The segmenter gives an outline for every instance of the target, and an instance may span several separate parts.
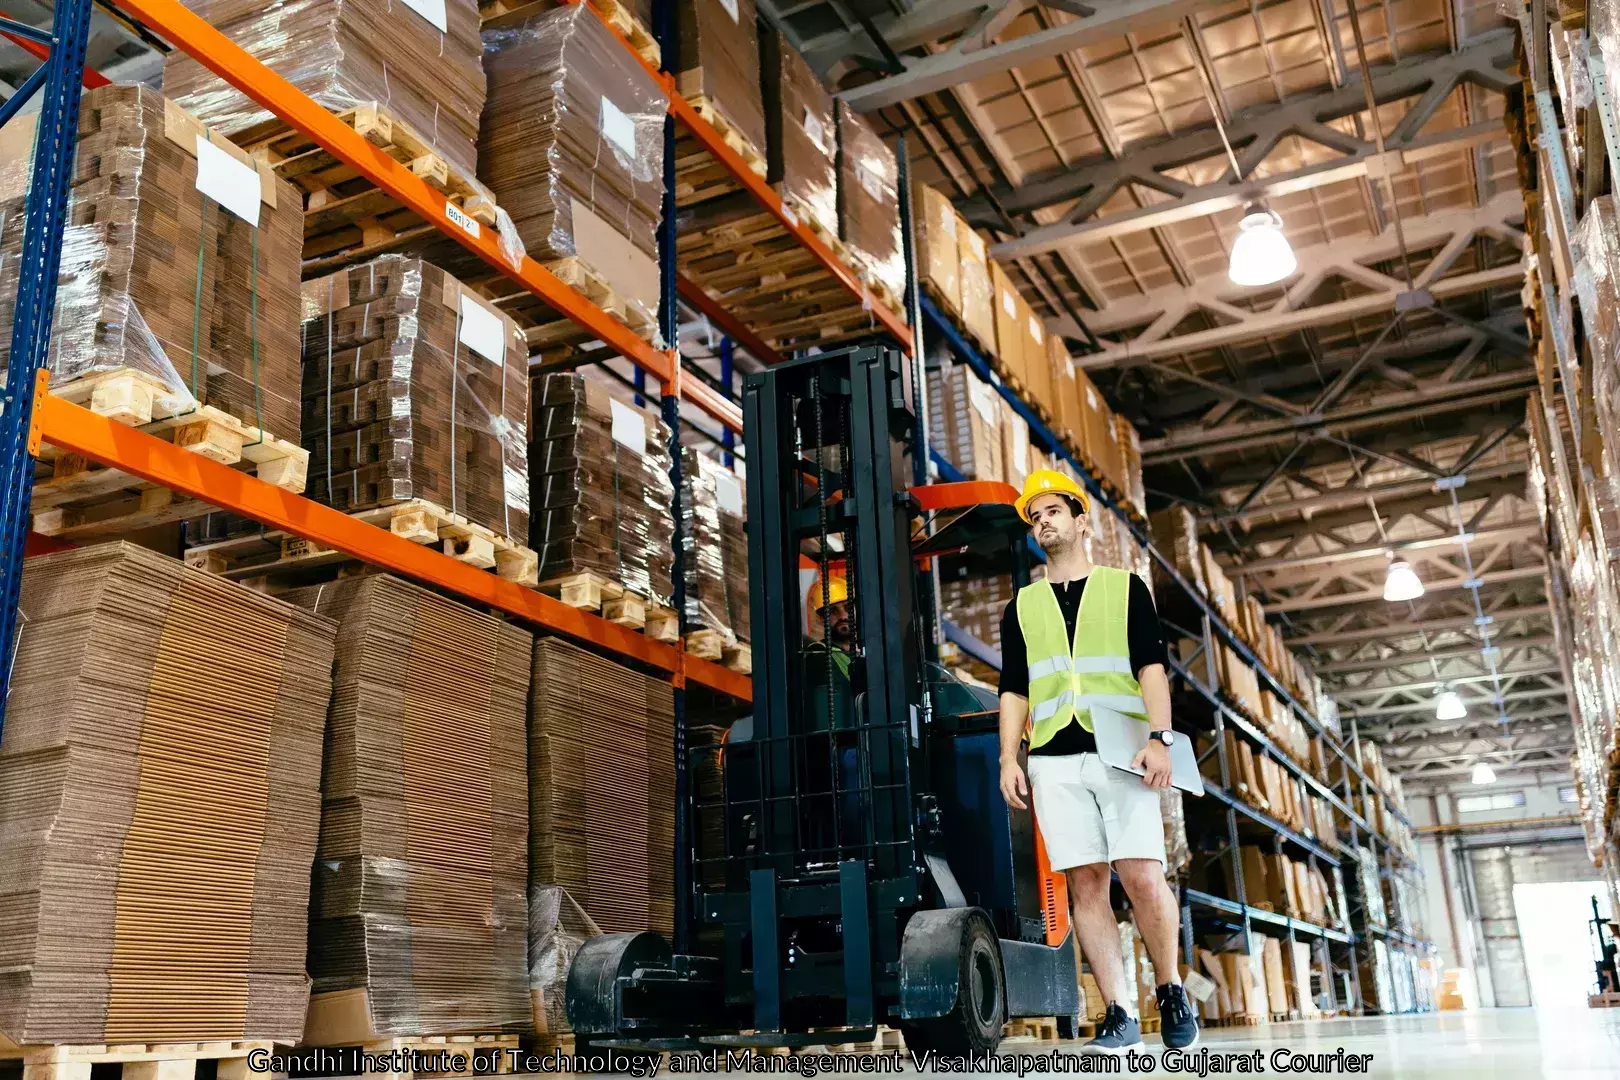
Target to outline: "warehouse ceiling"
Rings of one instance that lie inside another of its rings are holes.
[[[926,0],[761,0],[761,7],[841,95],[905,139],[916,177],[948,192],[1112,402],[1141,429],[1150,500],[1193,507],[1209,540],[1337,691],[1343,715],[1389,743],[1388,759],[1416,786],[1455,784],[1480,760],[1502,774],[1566,771],[1572,737],[1545,598],[1539,528],[1526,496],[1525,400],[1535,380],[1520,303],[1523,206],[1502,118],[1517,84],[1512,31],[1490,3],[1450,0],[1280,0],[1215,4],[1170,0]],[[1225,265],[1245,202],[1263,196],[1282,219],[1301,269],[1278,286],[1246,290],[1228,282]],[[1411,604],[1381,599],[1391,551],[1413,564],[1429,591]],[[1437,722],[1433,698],[1451,687],[1469,704],[1468,720]],[[1219,115],[1238,165],[1236,179],[1215,118]]]

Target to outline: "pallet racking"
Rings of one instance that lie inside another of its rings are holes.
[[[1254,666],[1263,684],[1329,746],[1339,774],[1326,785],[1289,760],[1266,735],[1180,668],[1176,674],[1212,708],[1217,739],[1229,727],[1331,804],[1342,818],[1342,837],[1309,839],[1233,798],[1223,750],[1217,801],[1223,805],[1229,844],[1215,856],[1231,858],[1240,896],[1231,900],[1183,889],[1184,920],[1190,940],[1193,908],[1205,922],[1234,918],[1247,943],[1259,931],[1354,950],[1369,937],[1352,916],[1350,934],[1259,909],[1243,899],[1237,847],[1240,826],[1336,867],[1345,840],[1381,847],[1386,874],[1410,861],[1354,811],[1355,799],[1380,798],[1393,814],[1400,810],[1363,772],[1355,733],[1347,744],[1320,725],[1150,540],[1144,520],[1122,508],[954,326],[917,291],[904,147],[900,188],[908,283],[903,314],[885,306],[675,89],[674,3],[656,5],[663,69],[654,73],[670,102],[665,127],[665,220],[660,229],[660,325],[666,342],[676,337],[679,298],[705,314],[725,335],[719,386],[683,370],[678,350],[656,348],[531,258],[510,264],[491,235],[448,207],[447,199],[175,0],[112,0],[122,15],[172,43],[568,319],[635,366],[638,393],[651,380],[676,442],[682,401],[717,420],[728,451],[741,427],[741,412],[732,394],[732,350],[738,344],[767,365],[782,359],[761,334],[694,283],[679,267],[674,209],[676,136],[695,141],[855,304],[871,312],[873,327],[911,355],[923,412],[921,357],[924,329],[996,388],[1026,422],[1038,447],[1067,459],[1099,502],[1124,519],[1131,534],[1181,592],[1206,649],[1218,640]],[[81,88],[104,80],[84,65],[93,0],[58,0],[51,32],[0,19],[0,30],[46,61],[0,109],[0,124],[41,93],[12,355],[0,424],[0,667],[9,671],[24,553],[43,547],[28,531],[32,459],[44,442],[439,588],[663,674],[677,687],[677,851],[689,829],[683,717],[686,687],[699,686],[744,703],[752,696],[749,678],[573,608],[223,466],[205,460],[50,395],[45,371]],[[985,659],[994,653],[946,622],[942,632]],[[677,904],[691,903],[689,866],[677,866]],[[1358,990],[1356,953],[1344,964],[1326,961]],[[683,613],[682,576],[677,563],[674,608]],[[935,454],[936,471],[947,481],[957,478]],[[672,479],[680,492],[680,454],[675,452]],[[926,416],[919,416],[919,445],[925,445]],[[0,731],[4,722],[4,687],[0,684]]]

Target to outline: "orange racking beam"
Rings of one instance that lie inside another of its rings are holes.
[[[168,39],[240,91],[364,175],[384,191],[516,281],[567,318],[585,328],[669,389],[681,387],[675,350],[658,350],[526,255],[516,267],[501,252],[494,233],[455,209],[453,217],[446,198],[389,156],[175,0],[116,0],[119,7]],[[741,431],[741,411],[718,397],[693,390],[696,383],[687,385],[688,397],[728,428]]]
[[[680,295],[707,317],[711,322],[759,361],[767,365],[774,365],[784,362],[785,358],[710,296],[698,285],[684,275],[679,275],[677,283]]]
[[[681,647],[665,644],[474,567],[309,500],[105,418],[46,393],[44,378],[37,387],[31,446],[42,439],[58,447],[347,554],[428,585],[438,586],[464,598],[505,612],[533,625],[599,646],[671,674],[678,686],[692,681],[744,701],[751,700],[751,679],[718,665],[688,656]]]
[[[794,235],[802,246],[810,250],[833,276],[873,314],[896,339],[909,356],[913,347],[912,334],[903,317],[890,309],[875,297],[849,268],[843,264],[813,232],[791,215],[774,189],[761,177],[752,171],[739,155],[728,146],[721,135],[678,93],[670,92],[670,110],[674,116],[763,208],[769,211],[785,229]]]

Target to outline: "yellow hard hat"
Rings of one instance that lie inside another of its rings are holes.
[[[1069,496],[1078,500],[1084,512],[1089,512],[1089,498],[1075,480],[1066,474],[1055,470],[1041,469],[1031,472],[1026,480],[1022,493],[1015,501],[1015,507],[1020,517],[1027,523],[1032,523],[1027,510],[1028,504],[1035,498],[1044,494],[1056,494]]]
[[[845,575],[834,573],[829,575],[827,585],[827,601],[825,607],[848,601],[848,585]],[[807,606],[813,610],[819,611],[823,610],[821,583],[818,578],[810,587],[807,593]]]

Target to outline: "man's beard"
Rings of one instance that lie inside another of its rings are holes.
[[[1054,531],[1050,533],[1043,533],[1038,531],[1036,535],[1036,541],[1043,551],[1049,554],[1063,554],[1071,549],[1075,539],[1073,535],[1066,537]]]

